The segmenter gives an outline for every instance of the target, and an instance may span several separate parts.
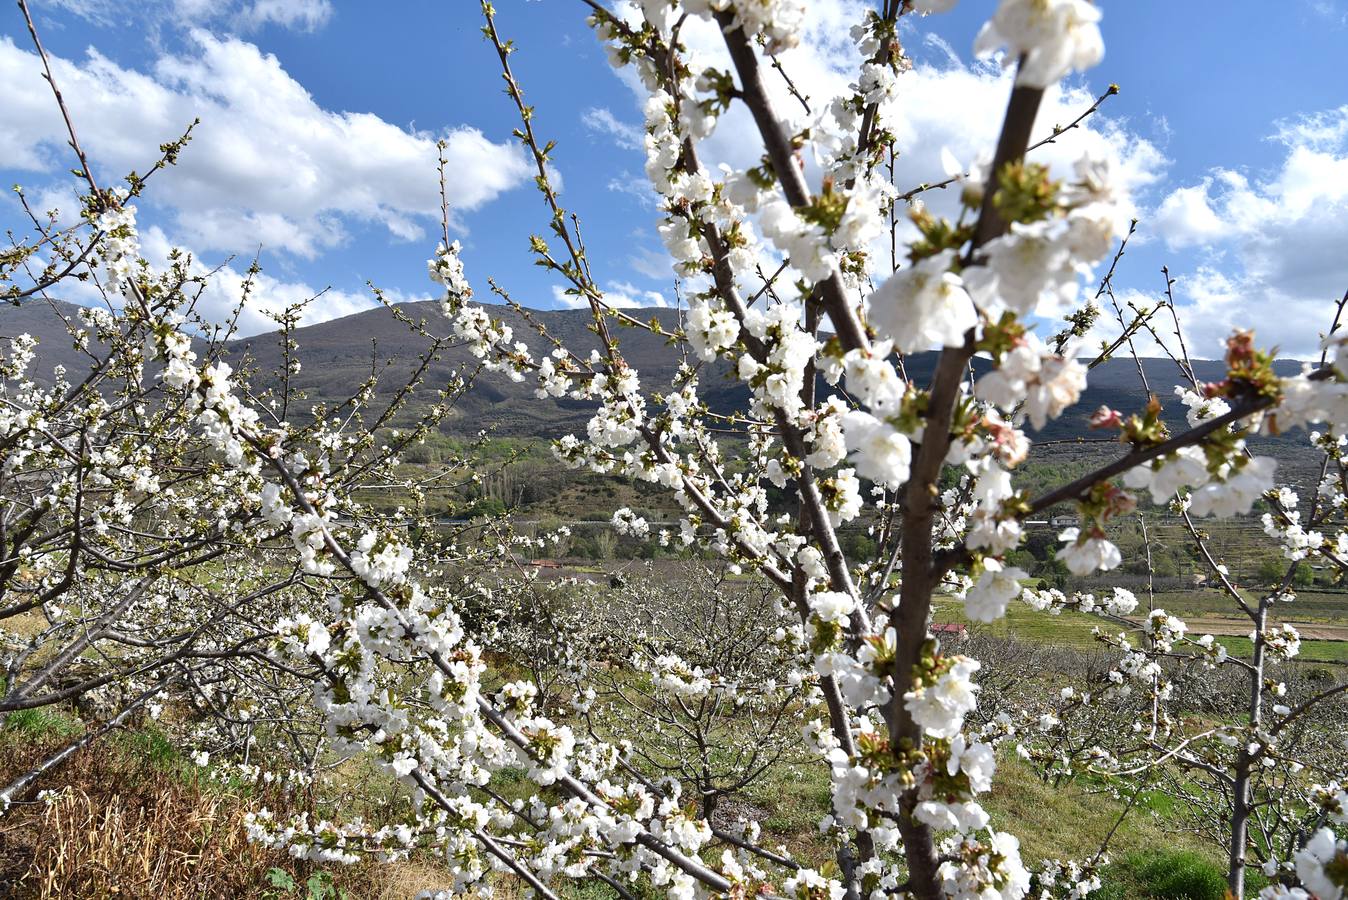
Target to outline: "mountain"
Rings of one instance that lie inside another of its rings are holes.
[[[303,368],[291,383],[314,399],[344,399],[377,370],[384,393],[404,384],[432,343],[383,307],[299,329],[294,336]],[[597,404],[566,399],[536,399],[531,382],[515,383],[501,373],[480,372],[467,394],[457,403],[445,429],[455,433],[474,434],[485,427],[497,435],[554,437],[584,427]],[[639,370],[644,384],[656,389],[671,382],[681,358],[667,338],[630,326],[620,330],[623,353]],[[568,348],[583,357],[603,346],[591,329],[588,310],[531,311],[530,315]],[[448,384],[453,372],[473,373],[478,361],[463,347],[449,347],[428,367],[419,396],[432,399],[436,390]],[[228,352],[235,359],[252,358],[260,374],[279,369],[281,359],[277,334],[264,334],[229,344]],[[490,313],[512,327],[513,340],[525,342],[537,358],[552,348],[514,309],[492,305]],[[399,312],[424,324],[430,334],[451,335],[452,327],[435,302],[399,304]],[[720,411],[744,406],[748,392],[721,377],[709,381],[707,401]],[[677,329],[677,315],[671,310],[640,310],[642,320],[657,319],[666,331]]]
[[[432,342],[382,307],[297,329],[293,335],[302,369],[290,381],[308,400],[297,408],[306,409],[315,401],[339,402],[355,392],[373,372],[380,377],[375,397],[386,397],[404,384]],[[502,437],[553,437],[583,428],[595,404],[567,399],[536,399],[531,384],[510,382],[504,375],[482,372],[443,428],[453,434],[472,435],[485,428]],[[0,308],[0,340],[25,332],[39,338],[34,371],[41,375],[62,364],[73,377],[88,366],[89,358],[73,346],[60,317],[72,317],[79,308],[71,304],[30,302],[21,306]],[[1136,366],[1131,358],[1115,358],[1092,369],[1082,401],[1036,436],[1041,439],[1070,439],[1090,435],[1086,420],[1102,403],[1127,412],[1140,408],[1145,401]],[[636,367],[647,390],[658,391],[669,384],[682,359],[680,350],[664,337],[639,328],[612,326],[625,358]],[[223,347],[225,358],[237,369],[251,369],[255,388],[274,382],[283,360],[278,332],[231,341]],[[533,311],[530,315],[581,357],[602,346],[590,326],[589,310]],[[731,377],[728,364],[704,367],[700,394],[714,411],[728,413],[745,409],[748,391]],[[428,367],[416,401],[433,402],[436,390],[448,383],[453,371],[472,372],[477,361],[462,347],[449,347]],[[1175,363],[1167,359],[1142,360],[1149,383],[1166,406],[1166,419],[1182,427],[1184,408],[1171,393],[1180,379]],[[435,302],[399,304],[399,313],[423,323],[430,334],[449,335],[451,327]],[[492,305],[491,312],[511,326],[516,340],[524,341],[537,355],[551,348],[513,309]],[[906,359],[908,376],[923,384],[930,378],[938,354],[921,353]],[[678,328],[677,312],[667,309],[629,310],[639,321],[657,320],[667,333]],[[1198,379],[1212,382],[1223,377],[1224,365],[1221,361],[1194,361]],[[1280,359],[1276,370],[1287,375],[1299,370],[1301,363]],[[986,369],[987,361],[975,360],[976,374]]]

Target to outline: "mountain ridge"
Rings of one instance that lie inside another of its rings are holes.
[[[290,378],[292,387],[304,393],[307,402],[339,402],[355,392],[373,372],[381,375],[375,398],[386,397],[405,383],[432,342],[400,321],[388,307],[377,307],[293,330],[301,369]],[[596,404],[586,401],[535,398],[531,384],[510,382],[504,375],[482,372],[442,427],[449,434],[470,435],[486,429],[501,437],[552,437],[583,429]],[[1130,413],[1145,404],[1145,395],[1132,357],[1115,357],[1092,370],[1082,400],[1034,436],[1039,439],[1063,440],[1088,436],[1088,416],[1102,404]],[[54,300],[0,309],[0,340],[26,331],[38,339],[34,371],[41,377],[60,364],[73,374],[90,359],[75,348],[60,319],[79,310],[76,305]],[[629,326],[618,333],[624,356],[638,370],[644,386],[657,390],[670,382],[684,356],[665,336]],[[223,358],[237,369],[251,368],[255,390],[271,384],[283,363],[279,330],[229,341],[223,345]],[[529,314],[580,356],[602,346],[590,329],[590,310],[529,310]],[[728,364],[704,365],[699,394],[714,412],[728,413],[745,409],[748,390],[733,377]],[[471,372],[477,363],[465,348],[453,345],[428,366],[413,403],[435,402],[435,392],[447,384],[454,371]],[[1182,427],[1184,408],[1171,393],[1180,376],[1173,361],[1163,358],[1144,358],[1141,366],[1165,407],[1167,421]],[[434,300],[396,304],[400,312],[415,321],[423,320],[431,334],[449,335],[452,328]],[[491,312],[512,327],[515,340],[523,341],[537,354],[551,348],[511,307],[490,305]],[[645,308],[624,311],[641,321],[657,320],[666,333],[677,329],[678,311],[670,308]],[[909,377],[922,384],[930,378],[937,352],[908,355],[905,362]],[[1226,370],[1222,361],[1194,360],[1194,367],[1200,380],[1220,380]],[[1275,366],[1282,375],[1299,371],[1300,362],[1280,359]],[[987,360],[974,360],[976,375],[988,367]]]

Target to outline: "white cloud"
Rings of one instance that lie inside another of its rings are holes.
[[[324,26],[330,19],[334,11],[330,0],[47,0],[43,5],[61,9],[96,25],[104,26],[131,21],[139,22],[152,35],[162,27],[187,28],[209,25],[248,31],[270,25],[301,31],[314,31]]]
[[[293,29],[312,31],[322,27],[332,15],[333,9],[328,0],[256,0],[240,11],[239,16],[241,20],[255,27],[270,23]]]
[[[628,282],[621,281],[610,284],[602,290],[605,304],[615,308],[635,308],[668,307],[673,306],[671,299],[657,291],[643,289]],[[584,298],[566,293],[563,287],[554,285],[552,289],[554,299],[559,307],[575,309],[588,307],[588,302]]]
[[[608,108],[589,108],[582,113],[581,121],[588,129],[611,137],[616,145],[625,149],[640,149],[644,145],[642,128],[638,125],[619,121]]]
[[[1203,356],[1218,355],[1221,341],[1234,326],[1254,327],[1262,344],[1279,346],[1285,355],[1315,356],[1318,332],[1328,327],[1333,305],[1348,287],[1348,114],[1347,106],[1308,117],[1279,123],[1273,139],[1284,147],[1284,158],[1273,170],[1259,174],[1218,169],[1196,184],[1176,190],[1161,203],[1151,221],[1172,249],[1196,248],[1198,262],[1177,286],[1186,303],[1186,326]]]
[[[1224,222],[1212,207],[1210,194],[1215,178],[1206,178],[1198,185],[1177,189],[1167,196],[1151,219],[1151,226],[1164,236],[1170,248],[1179,248],[1210,243],[1228,234],[1231,229],[1230,223]],[[1218,177],[1225,181],[1235,173],[1222,173]]]
[[[284,281],[263,272],[253,276],[248,304],[238,319],[238,334],[244,337],[277,329],[276,321],[266,313],[279,313],[289,305],[307,303],[299,317],[300,325],[307,325],[338,318],[373,308],[378,304],[370,295],[330,288],[321,289],[299,281]],[[237,304],[242,295],[245,276],[231,265],[217,270],[196,306],[196,312],[209,322],[225,321]],[[401,302],[400,296],[388,295],[395,302]]]
[[[634,271],[648,278],[659,280],[668,281],[674,277],[669,256],[661,249],[653,249],[649,247],[638,247],[636,251],[627,258],[627,264]]]
[[[652,188],[650,182],[644,174],[636,175],[624,170],[620,175],[609,179],[607,189],[611,192],[625,195],[633,199],[639,205],[648,210],[655,210],[658,206],[659,197]]]
[[[191,274],[204,278],[205,285],[193,304],[193,313],[210,323],[223,324],[231,320],[242,299],[245,280],[251,281],[248,300],[235,321],[238,336],[247,336],[276,329],[275,320],[267,313],[279,313],[287,307],[309,301],[299,315],[301,325],[309,325],[370,309],[378,304],[372,294],[313,286],[302,281],[277,278],[264,270],[246,279],[247,260],[214,265],[170,239],[159,226],[141,228],[141,254],[155,272],[168,269],[170,252],[174,247],[191,256]],[[65,280],[51,293],[63,300],[84,305],[104,306],[107,301],[93,281]],[[407,296],[395,291],[385,291],[385,297],[394,303],[432,299],[428,296]]]
[[[84,143],[105,183],[131,170],[145,170],[158,143],[175,138],[196,116],[203,120],[177,166],[157,176],[146,201],[168,208],[176,237],[200,250],[250,253],[259,245],[309,259],[346,241],[351,222],[381,224],[395,240],[416,240],[439,216],[435,142],[442,137],[447,141],[449,201],[457,211],[472,210],[528,179],[529,166],[517,145],[493,142],[475,128],[459,126],[437,134],[405,130],[372,114],[326,110],[272,57],[246,41],[191,31],[192,52],[161,55],[148,73],[122,68],[90,47],[83,62],[53,59],[53,66]],[[60,116],[40,77],[36,55],[0,37],[0,155],[10,167],[41,172],[62,172],[70,163]]]
[[[1341,0],[1306,0],[1306,5],[1314,15],[1337,26],[1342,27],[1348,24],[1348,15],[1343,6]]]

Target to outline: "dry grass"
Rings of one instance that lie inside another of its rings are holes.
[[[25,830],[33,841],[26,871],[9,886],[0,881],[0,894],[34,900],[64,900],[76,898],[145,898],[149,900],[261,897],[306,897],[303,885],[308,869],[281,854],[250,844],[243,835],[242,818],[252,804],[237,795],[205,793],[163,778],[130,794],[92,794],[70,786],[40,810]],[[407,900],[421,892],[442,889],[449,883],[444,870],[430,863],[413,860],[388,864],[374,863],[326,870],[347,900]],[[275,892],[266,882],[266,873],[275,866],[291,872],[300,886],[295,892]]]
[[[409,860],[381,865],[375,875],[376,880],[372,882],[365,896],[372,900],[409,900],[424,891],[444,890],[454,882],[442,868],[430,862]],[[513,900],[520,895],[512,880],[501,878],[494,883],[499,886],[494,895],[495,900]]]
[[[47,799],[18,803],[0,821],[0,896],[38,900],[117,898],[153,900],[213,900],[217,898],[304,897],[307,891],[277,892],[267,884],[266,873],[275,866],[289,872],[300,885],[316,868],[247,842],[242,825],[244,815],[261,804],[284,814],[286,801],[277,796],[261,797],[200,782],[193,768],[155,753],[153,747],[123,739],[104,743],[78,754],[38,786],[56,793]],[[350,900],[389,900],[408,897],[446,883],[432,866],[417,862],[388,865],[374,864],[329,868],[333,883]],[[0,777],[9,776],[51,748],[59,732],[0,731]]]
[[[242,826],[243,817],[261,801],[239,792],[201,785],[193,772],[149,740],[131,742],[120,738],[87,747],[37,785],[54,793],[43,801],[32,798],[17,804],[0,822],[0,895],[28,898],[153,898],[163,900],[260,896],[265,872],[273,866],[290,867],[284,855],[248,844]],[[44,727],[7,728],[0,743],[0,776],[11,776],[67,738],[73,726],[44,723]]]
[[[307,879],[318,872],[342,900],[401,900],[453,884],[441,861],[429,856],[399,862],[320,866],[248,843],[242,824],[247,812],[265,806],[282,818],[299,810],[304,800],[249,786],[227,787],[210,781],[151,726],[149,730],[121,731],[78,753],[44,778],[0,819],[0,898],[24,900],[84,900],[88,898],[125,898],[131,900],[214,900],[218,898],[259,898],[263,900],[308,900]],[[12,714],[0,730],[0,785],[83,732],[81,723],[62,711],[34,710]],[[336,785],[338,800],[351,812],[377,817],[393,796],[370,772],[354,765],[345,773],[351,783]],[[267,877],[277,867],[292,876],[296,889],[277,889]],[[500,879],[496,896],[510,900],[519,894],[512,879]],[[44,801],[35,797],[39,790],[54,792]]]
[[[98,897],[234,897],[254,894],[266,870],[279,861],[274,854],[246,842],[241,821],[248,807],[235,796],[208,795],[163,779],[133,794],[91,794],[72,785],[41,807],[39,830],[28,869],[17,881],[18,892],[37,898]]]

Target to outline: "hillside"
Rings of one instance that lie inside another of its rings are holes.
[[[345,400],[373,372],[380,372],[379,394],[386,396],[404,382],[429,346],[429,341],[398,320],[388,309],[382,307],[298,329],[294,334],[303,368],[291,381],[311,401]],[[529,384],[513,383],[503,376],[483,372],[444,427],[450,434],[471,435],[485,428],[502,437],[553,437],[583,427],[595,405],[571,400],[538,400]],[[1056,440],[1091,436],[1086,420],[1102,403],[1128,412],[1143,403],[1137,371],[1132,359],[1116,357],[1093,369],[1083,399],[1060,419],[1050,423],[1037,437]],[[0,309],[0,339],[27,331],[39,339],[35,371],[41,374],[60,364],[73,374],[88,365],[88,358],[73,347],[57,313],[72,315],[77,308],[69,304],[31,303]],[[624,356],[640,371],[644,385],[654,391],[669,383],[682,358],[679,350],[665,338],[635,327],[619,330]],[[226,358],[238,369],[250,368],[258,387],[272,379],[282,360],[277,332],[233,341],[226,345]],[[586,310],[552,310],[533,313],[554,335],[582,356],[599,345]],[[744,409],[748,391],[729,377],[727,365],[705,367],[701,395],[714,411],[726,413]],[[1169,359],[1147,359],[1142,361],[1149,381],[1166,405],[1167,418],[1175,425],[1183,425],[1183,408],[1170,393],[1179,379],[1175,365]],[[450,347],[430,368],[418,398],[428,402],[454,371],[473,372],[475,359],[462,347]],[[435,302],[401,304],[399,309],[412,319],[424,319],[431,334],[448,334],[451,328]],[[536,352],[547,350],[544,340],[512,310],[498,305],[491,310],[514,328],[515,336]],[[907,358],[907,372],[920,383],[929,379],[937,354],[924,352]],[[666,332],[677,328],[678,312],[667,309],[632,310],[640,320],[658,319]],[[1197,361],[1194,365],[1201,380],[1219,380],[1225,369],[1220,361]],[[1301,363],[1287,359],[1277,364],[1285,374],[1297,371]],[[976,371],[987,364],[975,359]]]

